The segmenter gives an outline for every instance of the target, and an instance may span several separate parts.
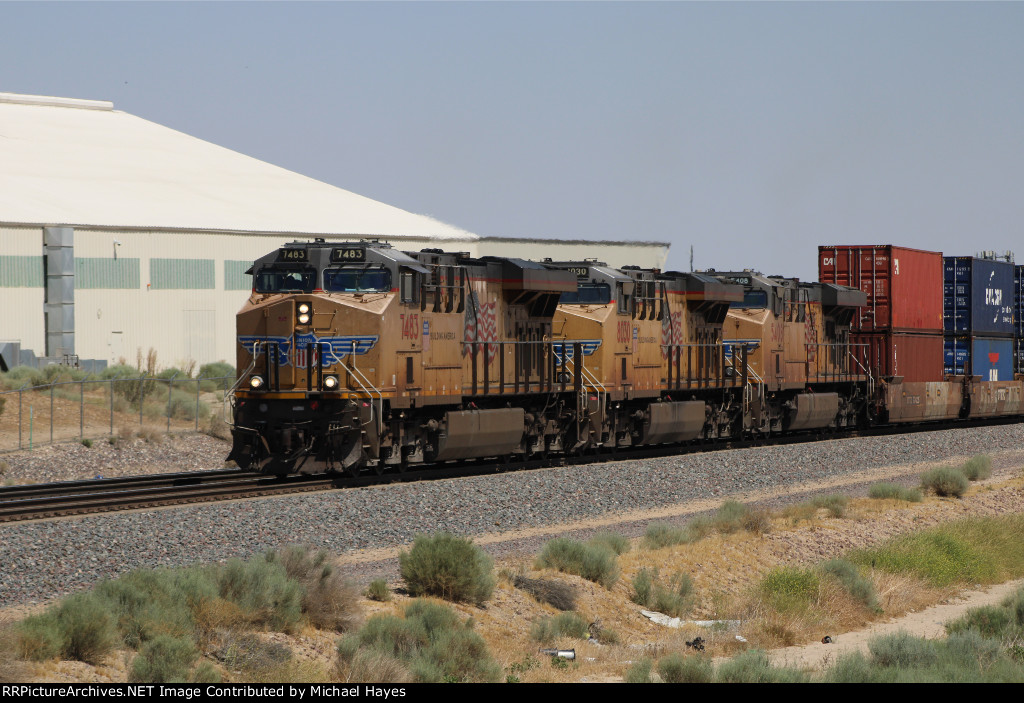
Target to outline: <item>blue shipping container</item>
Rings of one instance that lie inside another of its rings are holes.
[[[1015,365],[1014,367],[1015,373],[1024,374],[1024,339],[1017,338],[1014,340],[1015,346]]]
[[[1014,299],[1015,337],[1024,337],[1024,266],[1015,266]]]
[[[1013,336],[1015,331],[1014,316],[1015,297],[1014,292],[1016,267],[1009,262],[969,257],[944,257],[944,329],[947,334],[982,336]]]
[[[982,381],[1006,381],[1014,379],[1014,340],[1006,338],[956,337],[948,336],[944,340],[944,374],[949,375],[967,375],[980,376]]]

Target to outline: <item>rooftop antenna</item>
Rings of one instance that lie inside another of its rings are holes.
[[[691,274],[694,270],[693,263],[693,257],[694,249],[692,244],[691,243],[690,250],[690,270]]]

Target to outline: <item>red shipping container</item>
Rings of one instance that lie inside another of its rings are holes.
[[[911,331],[932,333],[943,331],[943,255],[939,252],[931,252],[890,245],[871,246],[819,246],[819,280],[824,283],[832,283],[859,288],[867,295],[867,304],[852,321],[853,332],[888,332]]]
[[[944,339],[942,334],[872,333],[872,334],[851,334],[852,352],[861,365],[876,379],[902,376],[905,382],[925,382],[942,381],[944,377]],[[854,364],[855,368],[860,371],[860,366]]]

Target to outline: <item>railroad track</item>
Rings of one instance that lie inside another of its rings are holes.
[[[987,420],[906,427],[894,426],[830,434],[797,434],[758,439],[728,440],[684,446],[661,445],[635,448],[625,451],[600,451],[577,456],[561,456],[499,463],[489,460],[452,464],[398,473],[368,474],[357,476],[342,474],[294,475],[278,477],[234,470],[203,471],[4,487],[0,488],[0,522],[32,520],[106,512],[279,495],[301,492],[361,487],[397,482],[444,479],[510,470],[527,470],[608,461],[631,460],[704,452],[809,442],[818,439],[842,439],[1018,423],[1022,418],[996,418]]]

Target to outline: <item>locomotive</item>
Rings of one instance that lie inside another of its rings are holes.
[[[916,407],[934,408],[934,403],[909,400],[901,379],[881,376],[871,370],[865,345],[857,343],[850,326],[867,302],[863,290],[833,283],[811,283],[749,271],[687,273],[627,267],[616,269],[596,261],[530,261],[430,249],[406,253],[372,240],[336,243],[319,240],[289,243],[253,262],[253,292],[237,316],[237,382],[233,394],[232,460],[242,468],[273,474],[404,470],[423,464],[491,457],[508,461],[636,446],[838,428],[918,419]],[[971,379],[947,380],[942,391],[961,400],[956,412],[964,417],[964,397],[1020,397],[1020,381],[995,387]],[[992,400],[995,414],[1015,413],[1020,406]]]

